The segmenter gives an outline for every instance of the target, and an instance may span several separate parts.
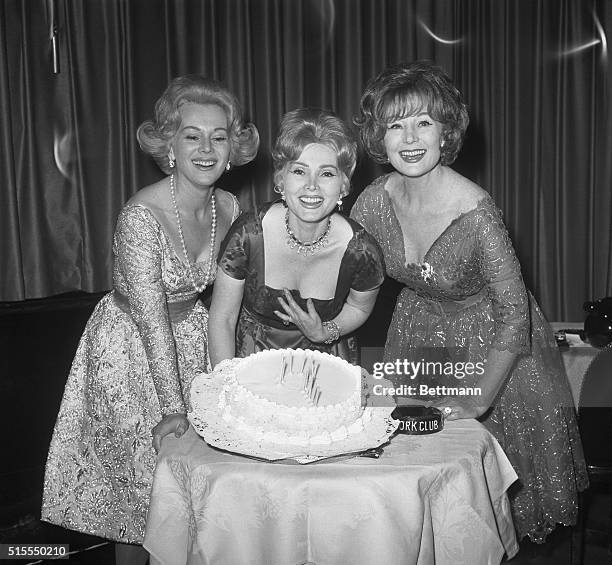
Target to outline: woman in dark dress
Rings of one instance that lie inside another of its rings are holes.
[[[381,250],[371,236],[355,222],[335,212],[348,192],[357,152],[356,142],[344,122],[329,112],[312,109],[298,109],[284,115],[273,154],[275,174],[275,190],[282,198],[239,218],[232,226],[220,248],[219,265],[210,312],[209,351],[213,366],[226,358],[243,357],[260,350],[283,348],[317,349],[335,354],[353,362],[357,360],[355,343],[350,334],[364,323],[371,312],[384,275]]]
[[[558,522],[569,525],[576,521],[578,494],[588,483],[571,393],[552,332],[534,298],[525,289],[519,264],[498,208],[486,191],[450,168],[462,144],[469,118],[460,93],[441,68],[424,61],[387,68],[366,87],[357,121],[368,153],[379,163],[389,162],[395,170],[375,180],[359,197],[350,214],[374,236],[384,252],[387,274],[405,285],[398,298],[385,345],[385,360],[407,359],[418,360],[426,354],[472,364],[472,376],[456,373],[448,377],[452,383],[482,390],[479,396],[439,396],[429,399],[452,419],[480,417],[504,448],[520,479],[511,495],[514,519],[518,534],[540,543]],[[430,375],[420,376],[416,384],[431,382]]]

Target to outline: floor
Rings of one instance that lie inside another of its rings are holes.
[[[39,560],[35,559],[25,560],[0,560],[0,563],[69,563],[75,565],[111,565],[115,564],[114,555],[114,546],[106,540],[69,531],[40,521],[31,514],[23,517],[20,522],[5,530],[0,530],[0,543],[7,544],[69,544],[69,558],[64,560]]]
[[[0,544],[17,543],[64,543],[70,546],[70,558],[60,562],[78,565],[114,565],[114,547],[104,540],[70,531],[39,521],[44,463],[53,425],[72,358],[85,323],[101,295],[74,294],[17,304],[0,303],[0,345],[4,346],[0,358],[0,428],[12,432],[3,434],[3,454],[10,454],[0,461]],[[595,498],[589,515],[583,564],[588,565],[612,565],[612,554],[608,549],[609,541],[604,533],[609,526],[612,495],[601,495]],[[539,546],[523,541],[519,554],[507,563],[514,565],[571,565],[571,529],[559,527],[549,538],[546,544]],[[389,318],[379,314],[368,322],[364,330],[368,336],[385,335],[380,329],[388,324]],[[395,289],[391,286],[381,298],[384,304],[376,312],[390,312],[393,306]],[[4,561],[0,563],[52,563],[34,560]],[[377,346],[382,344],[366,337],[364,345]]]
[[[71,556],[67,559],[60,562],[74,565],[114,565],[114,552],[113,545],[102,539],[73,532],[39,521],[33,513],[28,513],[21,518],[19,522],[0,530],[0,543],[58,543],[69,544]],[[517,556],[506,563],[513,565],[571,565],[571,528],[560,527],[552,534],[544,545],[540,546],[524,541]],[[595,519],[589,525],[583,563],[587,565],[605,565],[612,564],[612,555],[607,547],[607,541],[602,531],[606,524]],[[605,512],[601,512],[611,501],[609,497],[602,497],[598,502],[600,508],[597,512],[607,515],[608,505]],[[52,563],[52,561],[30,560],[18,563]],[[385,565],[383,562],[371,565]],[[10,562],[0,560],[0,563]]]

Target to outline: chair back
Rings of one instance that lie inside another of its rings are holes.
[[[610,345],[598,352],[591,362],[585,374],[580,394],[578,414],[579,426],[586,460],[588,467],[608,467],[612,470],[612,349]]]

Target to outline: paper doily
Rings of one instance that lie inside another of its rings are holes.
[[[398,424],[390,415],[394,407],[366,407],[365,410],[371,411],[372,416],[360,433],[353,434],[343,440],[333,442],[328,445],[302,447],[300,446],[261,442],[232,428],[223,419],[218,407],[219,396],[223,387],[224,374],[222,369],[211,374],[200,374],[195,377],[191,386],[191,401],[192,409],[187,416],[195,430],[211,446],[234,453],[269,461],[292,459],[300,463],[308,463],[349,453],[356,453],[377,447],[387,442],[396,429]]]

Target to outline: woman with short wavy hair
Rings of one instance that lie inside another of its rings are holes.
[[[367,153],[378,163],[389,163],[388,156],[384,141],[387,131],[387,125],[393,120],[425,111],[442,126],[440,146],[440,165],[449,165],[453,163],[461,147],[469,122],[468,111],[461,94],[444,71],[426,61],[419,61],[406,65],[390,66],[366,87],[360,103],[360,113],[355,121],[360,128],[361,137]]]
[[[153,156],[167,177],[138,191],[120,212],[114,236],[113,290],[100,301],[87,324],[69,374],[47,459],[42,514],[43,519],[64,527],[115,540],[117,564],[144,563],[148,554],[141,548],[157,451],[167,434],[183,435],[189,425],[187,418],[189,385],[196,373],[208,371],[207,336],[208,313],[199,296],[215,280],[217,247],[240,212],[235,196],[214,186],[219,177],[233,165],[241,165],[254,158],[260,141],[254,125],[244,123],[237,99],[219,82],[192,74],[172,81],[155,106],[155,117],[138,128],[138,139],[144,151]]]
[[[346,124],[332,113],[314,109],[299,109],[288,112],[284,118],[272,152],[274,172],[274,181],[277,187],[282,181],[282,177],[289,162],[297,159],[307,145],[314,143],[322,143],[335,151],[338,166],[344,176],[345,190],[347,194],[350,189],[350,181],[356,165],[357,155],[357,144],[352,133]]]
[[[283,118],[273,153],[275,190],[281,198],[243,216],[235,222],[221,246],[217,278],[210,313],[210,353],[213,366],[227,358],[242,357],[264,349],[297,348],[322,350],[355,362],[357,352],[351,333],[367,319],[373,307],[383,276],[382,256],[378,246],[362,227],[336,212],[349,190],[357,154],[357,143],[349,127],[331,112],[308,108],[301,108],[287,113]]]
[[[425,384],[425,392],[403,401],[432,403],[444,411],[447,419],[480,418],[502,444],[520,479],[510,494],[517,533],[540,543],[558,522],[568,525],[576,521],[578,492],[588,483],[570,390],[552,332],[533,297],[525,289],[519,264],[500,213],[490,196],[480,187],[450,168],[461,146],[469,118],[462,97],[445,71],[427,60],[385,68],[365,89],[356,123],[360,126],[362,141],[374,160],[391,164],[393,171],[375,180],[358,198],[350,214],[372,234],[384,251],[387,274],[405,285],[399,296],[387,336],[385,361],[408,360],[438,363],[445,371],[398,378],[397,384],[411,384],[416,392]]]

